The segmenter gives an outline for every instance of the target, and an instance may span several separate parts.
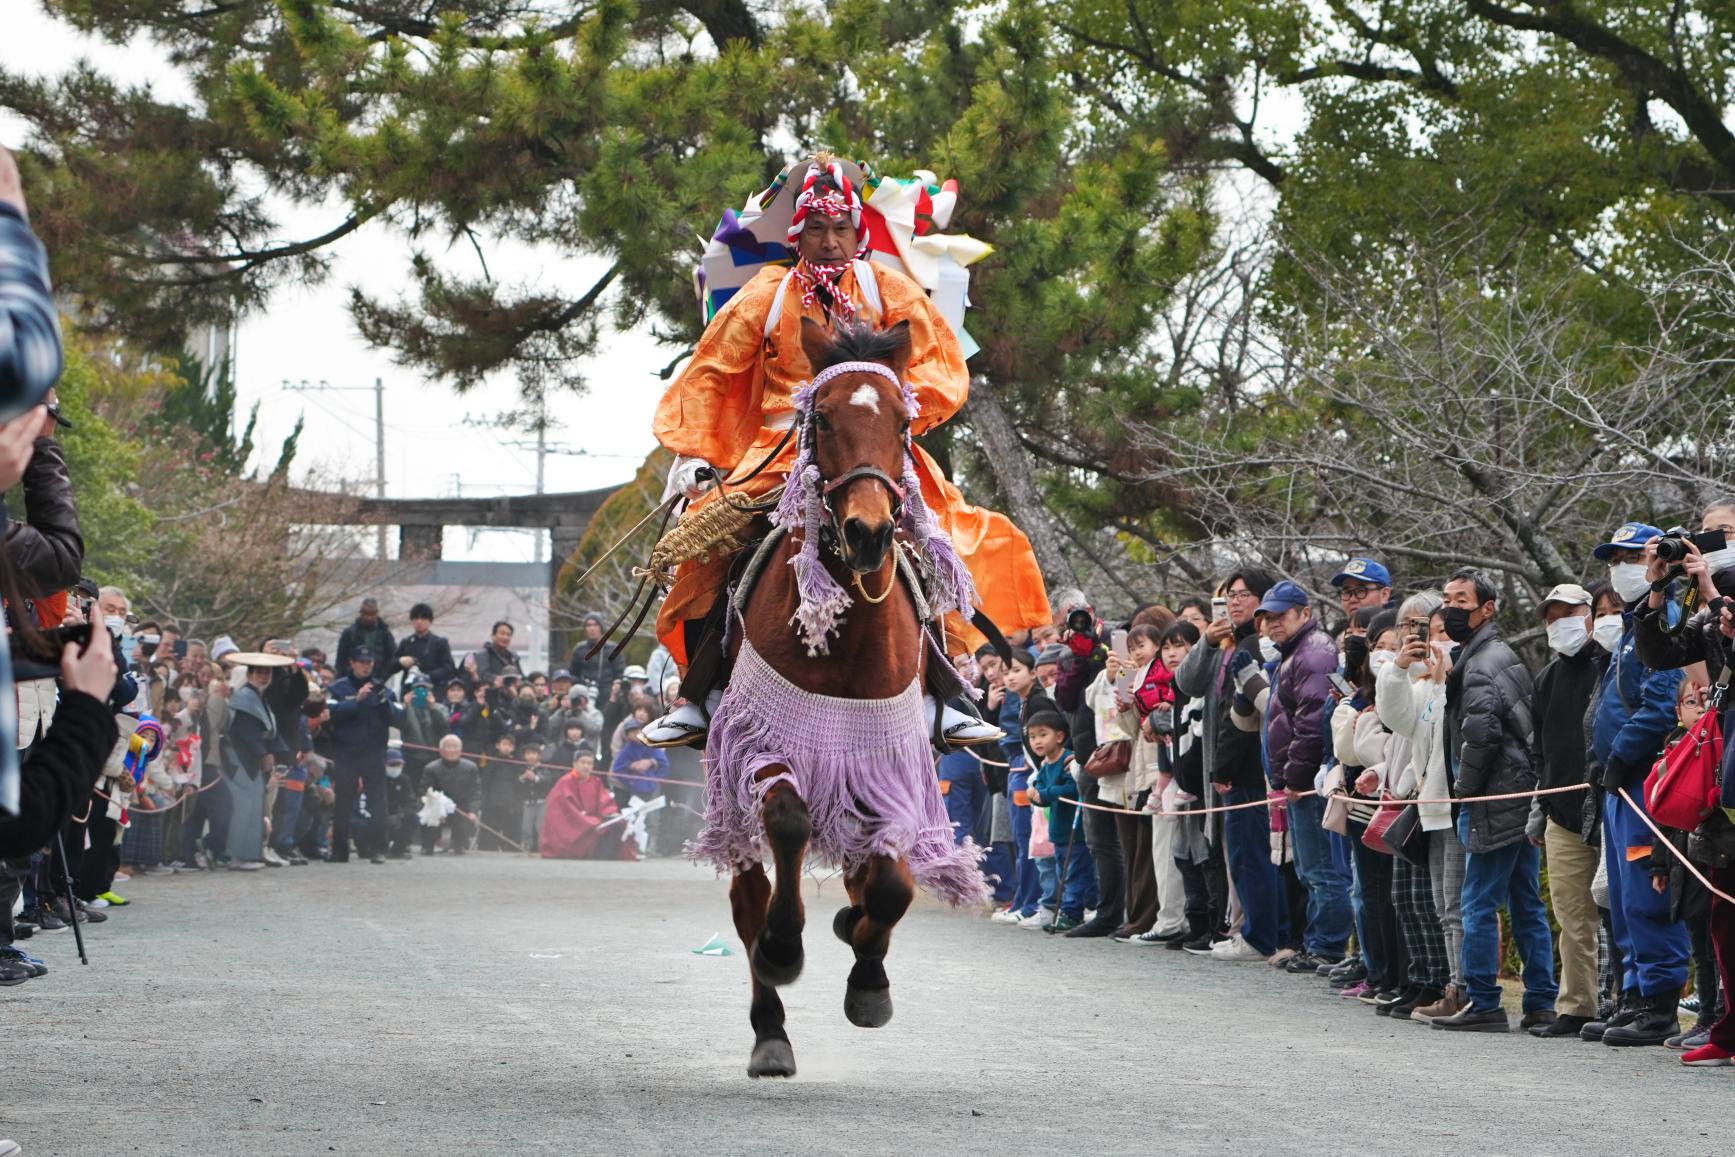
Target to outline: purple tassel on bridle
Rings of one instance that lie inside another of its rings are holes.
[[[913,421],[920,409],[912,386],[899,380],[893,370],[879,363],[849,362],[827,368],[795,392],[792,401],[802,432],[799,455],[771,521],[787,531],[801,529],[802,546],[790,563],[795,570],[799,602],[793,621],[810,655],[829,654],[829,638],[853,601],[820,559],[819,550],[825,506],[820,469],[815,462],[811,426],[812,406],[820,386],[845,372],[875,372],[898,384],[908,415]],[[922,495],[913,452],[907,436],[901,484],[905,490],[902,526],[912,540],[936,616],[955,611],[968,614],[976,601],[975,582]]]

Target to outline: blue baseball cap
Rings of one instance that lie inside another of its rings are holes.
[[[1271,587],[1257,609],[1260,613],[1281,614],[1291,609],[1309,606],[1308,594],[1295,581],[1283,580]]]
[[[1613,535],[1609,541],[1599,545],[1593,551],[1594,558],[1607,562],[1616,551],[1626,549],[1639,550],[1652,540],[1661,537],[1663,533],[1659,528],[1643,523],[1629,522],[1621,526]]]
[[[1342,570],[1331,578],[1330,583],[1333,587],[1341,587],[1346,581],[1353,580],[1364,582],[1377,587],[1390,587],[1392,582],[1389,570],[1382,564],[1370,558],[1354,558],[1345,564]]]

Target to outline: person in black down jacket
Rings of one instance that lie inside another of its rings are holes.
[[[1533,845],[1544,847],[1550,874],[1550,899],[1560,930],[1561,984],[1555,1022],[1532,1027],[1531,1034],[1544,1039],[1577,1038],[1582,1027],[1597,1018],[1599,998],[1599,914],[1590,889],[1601,854],[1593,838],[1586,840],[1586,803],[1595,798],[1590,792],[1568,792],[1532,798],[1526,832]],[[1590,632],[1595,599],[1592,592],[1572,583],[1551,589],[1537,611],[1545,623],[1552,658],[1535,681],[1535,729],[1531,753],[1540,789],[1587,783],[1585,718],[1596,690],[1601,666]]]
[[[1457,831],[1468,852],[1462,898],[1464,936],[1463,969],[1467,1002],[1457,1014],[1433,1019],[1434,1027],[1455,1031],[1510,1031],[1498,981],[1501,938],[1498,910],[1509,907],[1513,938],[1524,964],[1524,1029],[1553,1022],[1556,992],[1551,935],[1540,891],[1540,850],[1524,835],[1530,800],[1522,798],[1463,804],[1457,811]],[[1455,798],[1528,792],[1536,786],[1530,751],[1534,730],[1534,688],[1530,672],[1496,633],[1496,589],[1485,573],[1466,567],[1454,573],[1445,586],[1444,628],[1457,649],[1447,684],[1445,719],[1448,763]]]

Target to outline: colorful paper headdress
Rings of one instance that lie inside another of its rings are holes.
[[[765,265],[793,265],[791,247],[799,233],[797,213],[802,211],[801,200],[823,172],[850,192],[850,211],[866,246],[866,258],[912,278],[925,289],[957,336],[967,358],[978,348],[964,328],[970,265],[992,252],[992,247],[968,235],[945,233],[957,206],[959,191],[955,180],[940,181],[932,172],[918,170],[912,178],[878,176],[869,165],[840,159],[809,159],[787,166],[769,187],[749,197],[741,211],[726,210],[712,237],[705,243],[694,280],[706,322]]]

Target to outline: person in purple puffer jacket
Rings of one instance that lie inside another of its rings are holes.
[[[1341,665],[1336,644],[1315,619],[1306,591],[1287,579],[1270,588],[1260,605],[1269,638],[1277,645],[1281,656],[1268,706],[1267,742],[1271,779],[1286,792],[1296,869],[1309,894],[1303,951],[1284,965],[1289,972],[1310,973],[1334,966],[1344,958],[1353,924],[1348,874],[1333,854],[1323,823],[1325,799],[1310,793],[1325,751],[1325,727],[1334,693],[1330,678]]]

